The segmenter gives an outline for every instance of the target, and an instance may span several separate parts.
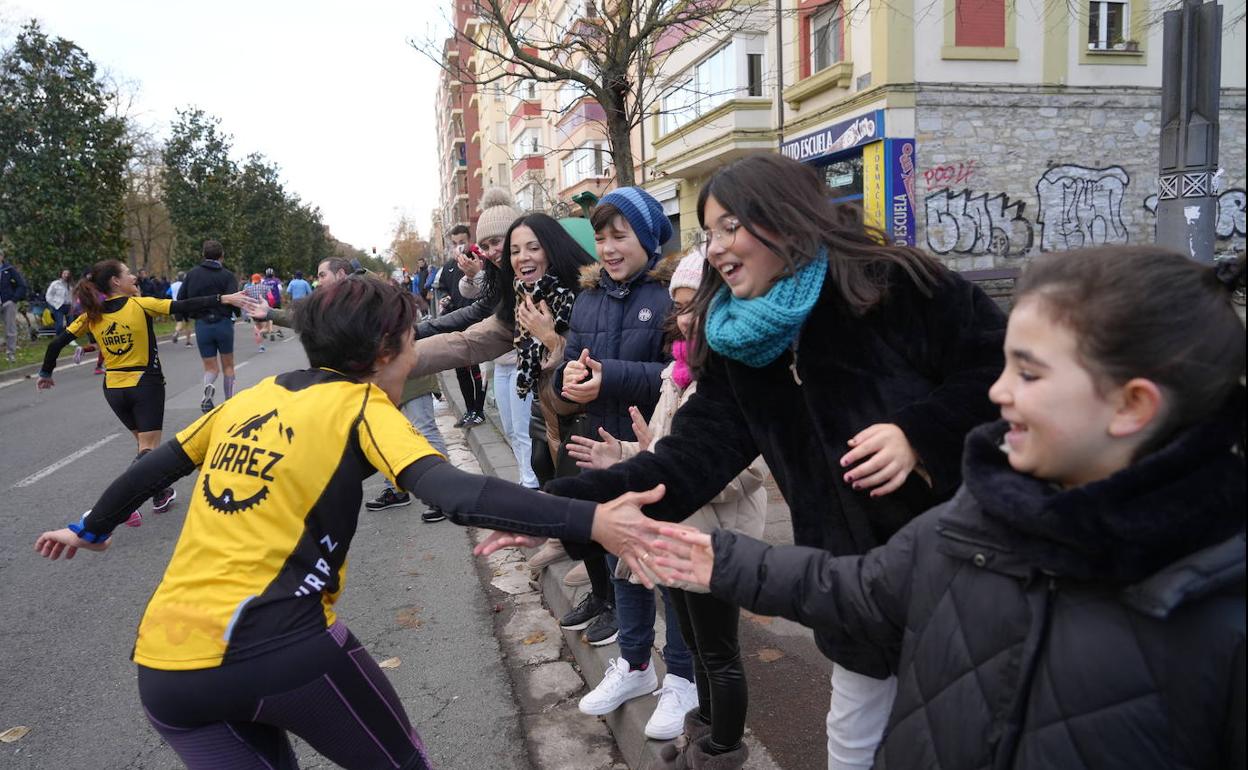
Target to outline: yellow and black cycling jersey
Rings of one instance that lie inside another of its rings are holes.
[[[104,312],[98,321],[90,324],[84,312],[65,328],[72,337],[84,336],[87,332],[93,334],[103,353],[106,370],[105,386],[111,388],[124,388],[137,386],[142,378],[164,381],[157,349],[157,341],[152,324],[153,317],[169,315],[171,300],[146,297],[119,296],[107,299],[104,303]]]
[[[200,467],[184,527],[168,567],[141,620],[133,658],[149,668],[172,670],[209,668],[265,652],[322,631],[334,622],[333,604],[341,592],[347,553],[355,530],[363,493],[361,482],[378,470],[397,486],[397,474],[421,458],[438,454],[379,388],[328,370],[312,369],[271,377],[240,393],[177,434],[176,440],[191,462]]]

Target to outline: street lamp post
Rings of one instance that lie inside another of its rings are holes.
[[[1185,0],[1182,9],[1165,12],[1164,19],[1163,71],[1156,242],[1206,264],[1213,264],[1216,233],[1217,202],[1216,177],[1219,152],[1219,130],[1222,8],[1218,3],[1201,0]]]

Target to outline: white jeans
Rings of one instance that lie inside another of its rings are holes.
[[[855,673],[834,664],[831,679],[832,693],[826,723],[829,770],[858,770],[871,767],[896,696],[897,680],[895,676],[881,680]]]
[[[518,373],[518,366],[501,364],[495,361],[493,371],[494,396],[506,438],[512,449],[519,471],[519,483],[523,486],[536,489],[540,485],[531,465],[531,439],[529,435],[529,427],[533,396],[532,392],[524,399],[517,397],[516,388]]]

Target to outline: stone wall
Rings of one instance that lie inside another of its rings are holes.
[[[923,85],[916,95],[916,136],[918,163],[915,194],[918,245],[941,257],[961,272],[1020,267],[1026,256],[1046,251],[1105,244],[1145,243],[1153,240],[1157,186],[1160,89],[1127,89],[946,86]],[[1218,229],[1220,253],[1245,250],[1245,90],[1225,88],[1222,98],[1220,154],[1222,169]]]

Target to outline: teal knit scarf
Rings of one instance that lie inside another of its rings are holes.
[[[737,299],[727,286],[722,287],[711,303],[705,327],[708,344],[716,353],[754,368],[760,368],[774,361],[792,344],[819,296],[827,273],[828,255],[826,248],[821,246],[815,258],[792,274],[775,283],[765,295],[751,299]]]

